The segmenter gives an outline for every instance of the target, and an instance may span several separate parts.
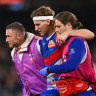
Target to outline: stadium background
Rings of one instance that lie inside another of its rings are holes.
[[[32,21],[30,17],[31,12],[37,8],[43,5],[50,6],[56,13],[56,14],[62,11],[69,11],[74,13],[83,24],[83,28],[88,29],[94,32],[95,36],[96,34],[96,0],[0,0],[0,96],[22,96],[22,91],[21,87],[19,83],[18,76],[17,78],[16,72],[14,69],[14,67],[11,60],[10,53],[11,50],[8,47],[5,41],[6,37],[5,36],[5,30],[7,25],[11,23],[16,21],[21,22],[24,26],[27,32],[28,31],[38,35],[34,30],[34,26]],[[96,36],[93,40],[89,41],[88,42],[91,52],[94,63],[96,63]]]

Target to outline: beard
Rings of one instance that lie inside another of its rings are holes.
[[[16,42],[9,43],[9,48],[11,48],[18,47],[19,41],[14,41]]]

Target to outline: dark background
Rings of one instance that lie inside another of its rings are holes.
[[[56,13],[56,14],[62,11],[69,11],[75,14],[79,20],[80,21],[83,23],[83,28],[91,30],[96,36],[96,0],[24,0],[24,1],[21,5],[11,6],[13,5],[8,5],[6,4],[0,5],[0,96],[21,96],[22,93],[18,78],[15,71],[11,60],[10,53],[11,50],[8,47],[5,42],[6,37],[5,36],[5,30],[7,25],[13,22],[17,21],[22,23],[26,29],[26,31],[28,31],[34,33],[35,33],[34,28],[33,22],[30,17],[31,12],[37,8],[38,8],[43,5],[50,6]],[[92,40],[88,41],[88,42],[92,56],[94,62],[96,62],[96,37]]]
[[[8,6],[4,5],[0,6],[0,39],[6,39],[5,38],[5,29],[8,24],[13,22],[18,21],[22,23],[26,29],[26,31],[29,31],[34,33],[34,26],[32,21],[30,17],[31,12],[35,9],[43,5],[50,6],[56,13],[56,14],[62,11],[70,11],[74,13],[83,24],[83,28],[86,28],[94,32],[95,35],[96,33],[95,34],[96,29],[95,27],[95,23],[96,11],[95,13],[96,7],[96,0],[25,0],[21,8],[19,8],[19,5],[17,9],[16,8],[14,9],[10,8],[10,6]],[[95,42],[93,39],[91,43],[91,41],[88,41],[89,44],[94,44]],[[0,40],[1,41],[3,40]]]

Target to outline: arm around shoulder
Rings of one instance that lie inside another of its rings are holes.
[[[69,36],[80,36],[87,40],[90,40],[94,38],[95,36],[95,34],[91,31],[87,29],[78,29],[80,30],[75,30],[69,31]]]
[[[61,34],[57,34],[57,43],[61,45],[61,44],[65,42],[66,39],[70,36],[78,36],[82,37],[87,40],[89,40],[94,39],[95,35],[93,32],[87,29],[79,29],[77,30],[68,30],[64,32]],[[63,42],[60,42],[61,41]]]

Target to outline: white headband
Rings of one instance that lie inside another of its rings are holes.
[[[48,19],[53,20],[53,16],[35,16],[37,17],[33,17],[33,21],[38,20],[47,20]]]

